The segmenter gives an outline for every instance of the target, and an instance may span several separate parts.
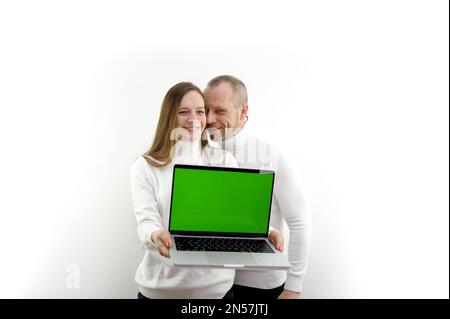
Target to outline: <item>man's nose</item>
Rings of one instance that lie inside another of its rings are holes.
[[[216,118],[213,112],[208,112],[207,117],[207,124],[211,124],[215,122],[216,120]]]

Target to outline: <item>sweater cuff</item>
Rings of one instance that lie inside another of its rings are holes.
[[[303,276],[294,275],[289,273],[288,273],[284,288],[285,289],[296,292],[302,292],[303,288]]]
[[[140,240],[143,245],[148,249],[153,249],[157,247],[157,246],[153,241],[151,238],[151,234],[155,231],[157,231],[160,229],[159,228],[152,225],[144,225],[140,230]]]

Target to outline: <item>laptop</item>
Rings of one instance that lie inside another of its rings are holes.
[[[193,267],[200,267],[260,269],[288,269],[290,265],[285,256],[274,247],[268,239],[269,224],[275,173],[269,170],[247,169],[175,164],[173,173],[169,227],[173,243],[170,252],[171,259],[174,266]]]

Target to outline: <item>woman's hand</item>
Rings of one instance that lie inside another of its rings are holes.
[[[161,230],[156,231],[151,234],[151,238],[157,247],[160,254],[161,255],[167,258],[170,258],[170,255],[169,250],[172,245],[172,243],[169,231],[165,229],[161,229]]]

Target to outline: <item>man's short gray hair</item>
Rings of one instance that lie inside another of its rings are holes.
[[[237,78],[233,76],[229,75],[221,75],[216,77],[209,81],[207,85],[207,89],[209,88],[213,88],[219,85],[224,82],[228,83],[231,87],[233,92],[233,96],[235,107],[240,107],[243,103],[248,103],[248,99],[247,90],[243,82]]]

